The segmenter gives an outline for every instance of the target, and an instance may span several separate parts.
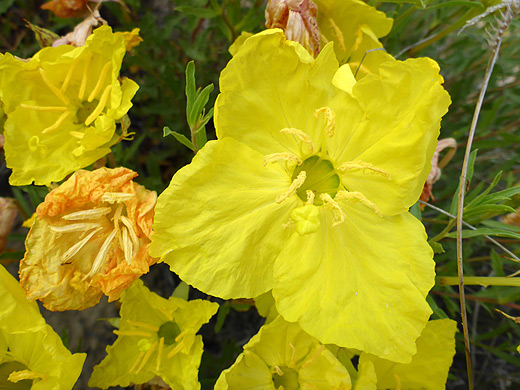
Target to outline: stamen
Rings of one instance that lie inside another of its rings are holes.
[[[135,198],[135,195],[130,193],[116,192],[107,192],[101,196],[101,201],[110,203],[112,204],[118,202],[124,202],[132,199]],[[121,215],[120,212],[118,218]],[[115,215],[114,218],[116,219]]]
[[[63,112],[54,124],[42,130],[42,134],[46,134],[53,131],[58,129],[71,113],[71,111],[66,111],[68,112]]]
[[[275,365],[272,369],[273,372],[280,376],[283,376],[284,374],[284,373],[279,366]]]
[[[276,203],[280,203],[287,199],[291,196],[295,194],[298,189],[302,186],[305,181],[307,176],[305,171],[301,171],[291,184],[289,188],[286,192],[280,194],[275,198]]]
[[[132,336],[149,337],[153,337],[154,334],[148,332],[136,330],[130,330],[126,331],[114,330],[113,333],[119,336]]]
[[[71,79],[72,74],[74,71],[78,63],[78,61],[74,61],[69,67],[66,77],[62,85],[60,90],[61,92],[65,92],[68,86]]]
[[[89,55],[86,60],[85,63],[82,80],[79,91],[78,98],[81,101],[83,101],[86,88],[87,81],[88,71],[92,57],[92,55]]]
[[[182,341],[175,346],[175,347],[167,356],[168,359],[172,357],[182,350],[184,346],[184,341]]]
[[[382,217],[383,215],[377,206],[369,200],[365,195],[360,192],[354,191],[353,192],[347,191],[339,191],[336,195],[335,199],[339,201],[341,200],[350,201],[357,201],[372,209],[378,216]]]
[[[264,156],[263,163],[264,167],[268,165],[267,164],[275,162],[287,161],[291,161],[296,163],[297,165],[301,165],[302,161],[299,157],[294,154],[286,152],[281,152],[283,153],[276,153]]]
[[[354,170],[361,170],[365,172],[362,172],[366,174],[369,172],[376,173],[374,174],[379,174],[387,178],[391,178],[390,177],[389,173],[385,170],[377,167],[370,163],[365,162],[361,161],[352,161],[341,164],[337,169],[346,172]]]
[[[126,226],[130,234],[131,239],[135,249],[139,248],[139,240],[137,236],[133,227],[132,221],[127,217],[126,216],[122,216],[121,218],[121,222]]]
[[[60,226],[49,226],[52,231],[62,233],[76,232],[83,231],[88,231],[94,228],[102,227],[101,226],[101,225],[97,223],[74,223],[76,224],[71,224]]]
[[[93,112],[86,118],[85,122],[85,126],[89,126],[101,113],[104,109],[108,100],[112,87],[112,85],[108,85],[110,86],[107,86],[102,95],[99,101],[99,102]]]
[[[102,268],[106,261],[106,257],[110,248],[111,243],[115,237],[116,233],[116,230],[113,230],[106,239],[102,245],[99,251],[94,260],[92,268],[88,274],[84,278],[84,279],[97,273]]]
[[[141,360],[145,353],[145,351],[141,351],[135,361],[131,368],[129,370],[129,374],[133,374],[133,373],[137,366],[140,360]]]
[[[159,341],[159,345],[158,349],[156,365],[156,371],[159,371],[161,363],[163,350],[164,348],[164,339],[162,336]]]
[[[307,367],[311,362],[318,358],[319,355],[321,354],[325,347],[324,345],[321,345],[318,349],[315,354],[314,354],[307,360],[303,363],[300,369]]]
[[[158,308],[158,309],[169,321],[173,321],[173,317],[169,311],[163,308]]]
[[[340,49],[344,52],[346,52],[346,47],[344,39],[344,36],[342,32],[335,23],[333,19],[329,17],[329,21],[333,30],[333,33],[335,37]]]
[[[293,368],[295,366],[296,360],[296,350],[295,346],[291,343],[289,343],[289,347],[291,348],[292,352],[292,354],[290,362],[288,366],[289,368]]]
[[[134,326],[149,329],[153,331],[153,332],[157,332],[159,331],[159,327],[156,326],[148,323],[136,321],[128,320],[126,320],[127,323]]]
[[[185,336],[188,332],[188,330],[186,330],[182,331],[175,339],[175,342],[179,342],[181,339],[185,337]]]
[[[338,216],[339,216],[336,221],[332,224],[333,227],[337,226],[345,221],[346,217],[340,205],[334,200],[332,198],[328,193],[321,193],[320,198],[326,206],[336,211]]]
[[[122,233],[122,246],[121,244],[124,254],[125,260],[130,266],[133,256],[133,254],[132,245],[129,238],[128,237],[128,229],[124,228],[121,229]]]
[[[150,348],[145,354],[138,369],[136,370],[135,374],[138,374],[145,365],[149,359],[151,355],[154,351],[158,343],[159,342],[155,341]]]
[[[298,138],[304,143],[308,145],[310,149],[310,152],[313,153],[315,149],[312,140],[310,136],[301,130],[294,128],[283,128],[283,129],[279,131],[284,134],[289,134],[293,135]]]
[[[92,91],[88,98],[88,102],[92,102],[101,90],[105,81],[110,65],[111,67],[111,62],[107,62],[104,66],[101,72],[100,76],[96,85]]]
[[[67,107],[59,106],[37,106],[26,104],[21,104],[19,105],[23,108],[28,109],[36,111],[51,112],[63,112],[68,110]]]
[[[62,255],[61,262],[62,264],[66,262],[72,257],[77,254],[98,231],[102,230],[102,227],[99,227],[93,231],[88,235],[80,241],[75,244],[71,247]]]
[[[69,131],[69,135],[73,136],[74,137],[79,139],[83,139],[85,135],[84,133],[76,131]]]
[[[324,107],[317,109],[314,114],[315,118],[318,119],[320,114],[324,114],[325,116],[326,121],[325,132],[327,136],[332,137],[333,137],[335,129],[335,113],[328,107]]]
[[[74,212],[66,215],[62,216],[62,219],[67,220],[88,220],[97,219],[111,212],[111,207],[103,207],[101,208],[96,208]]]
[[[314,205],[315,196],[316,196],[315,192],[311,190],[307,190],[306,192],[307,198],[306,204],[312,205],[313,203]]]
[[[44,82],[47,86],[55,95],[59,99],[66,105],[70,105],[70,100],[66,97],[62,91],[55,86],[47,76],[42,68],[40,68],[39,71],[42,78]]]
[[[394,390],[400,390],[402,389],[401,382],[399,377],[395,372],[394,375],[396,382],[396,389]]]
[[[123,205],[124,204],[120,204],[116,210],[113,217],[114,226],[115,230],[119,232],[119,221],[122,213]],[[111,193],[105,193],[102,197],[102,201],[103,199],[103,197],[108,194],[113,194]],[[115,201],[110,202],[109,200],[109,203],[115,203]]]
[[[26,380],[41,379],[45,382],[48,376],[49,375],[45,374],[38,373],[28,370],[23,370],[19,371],[15,371],[10,374],[7,380],[13,383],[16,383],[22,380]],[[6,387],[9,388],[9,386]]]

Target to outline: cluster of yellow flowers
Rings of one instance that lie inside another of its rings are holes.
[[[222,299],[255,298],[259,312],[269,318],[231,367],[223,371],[214,389],[436,389],[443,388],[453,356],[456,325],[452,320],[428,321],[432,312],[425,298],[434,284],[435,266],[422,224],[407,211],[420,197],[437,143],[441,119],[450,104],[437,63],[427,58],[398,61],[382,50],[379,38],[389,33],[393,21],[360,0],[270,0],[266,12],[267,30],[256,35],[243,34],[230,50],[234,55],[220,76],[220,92],[215,105],[216,140],[208,142],[187,166],[179,170],[160,197],[131,180],[138,175],[127,168],[82,170],[110,152],[110,147],[127,135],[115,130],[130,108],[138,84],[118,76],[129,37],[102,25],[79,48],[67,45],[44,48],[27,61],[0,53],[0,98],[4,123],[6,165],[12,169],[11,185],[64,183],[52,190],[38,208],[26,241],[26,254],[20,265],[20,285],[0,267],[2,307],[0,311],[0,382],[24,382],[32,389],[71,389],[79,374],[85,355],[71,355],[41,317],[33,300],[38,299],[50,310],[81,310],[96,304],[103,294],[122,303],[117,342],[107,348],[108,356],[95,368],[88,384],[102,388],[151,382],[175,389],[199,389],[198,373],[203,347],[198,329],[216,313],[218,305],[209,301],[162,298],[149,291],[139,279],[158,260],[166,262],[183,281],[205,293]]]

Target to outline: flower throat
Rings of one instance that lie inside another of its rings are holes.
[[[312,191],[315,195],[315,199],[314,203],[317,205],[321,205],[320,195],[324,193],[329,194],[333,199],[336,194],[340,185],[340,178],[336,173],[333,164],[328,160],[315,155],[304,160],[302,164],[296,167],[292,176],[292,180],[295,180],[300,172],[305,171],[308,176],[302,186],[296,192],[300,199],[307,202],[307,191]]]

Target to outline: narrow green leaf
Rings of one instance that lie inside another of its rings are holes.
[[[469,186],[473,177],[474,171],[474,166],[478,150],[479,149],[474,149],[476,150],[472,151],[469,157],[468,162],[468,168],[466,180],[467,180],[467,185]]]
[[[57,34],[51,31],[33,24],[28,21],[25,21],[28,28],[34,32],[36,40],[41,48],[50,47],[56,40],[60,38]]]
[[[171,135],[179,142],[193,151],[195,151],[195,148],[191,141],[185,136],[177,132],[173,131],[167,127],[163,127],[163,136],[166,137],[167,135]]]
[[[193,16],[204,19],[209,19],[219,15],[219,13],[215,10],[211,8],[202,8],[190,6],[176,6],[175,10],[182,13],[186,15]]]
[[[203,109],[208,102],[210,93],[212,92],[214,88],[213,84],[209,84],[209,85],[205,87],[202,91],[197,93],[197,97],[193,105],[192,109],[191,114],[188,118],[188,122],[191,128],[196,124],[201,114]]]
[[[196,141],[198,149],[200,150],[207,142],[207,137],[206,130],[205,126],[201,126],[197,132],[195,138],[196,136]]]
[[[494,178],[492,182],[488,187],[488,188],[481,193],[465,206],[466,207],[470,207],[471,205],[479,203],[486,195],[490,193],[490,192],[498,183],[501,177],[502,173],[501,170]]]
[[[483,236],[485,235],[492,236],[520,239],[520,234],[509,231],[496,229],[486,228],[478,228],[474,230],[462,230],[462,238],[469,238]],[[445,236],[452,238],[456,238],[457,232],[451,232]]]
[[[218,334],[222,328],[225,322],[225,320],[230,311],[231,307],[230,303],[231,302],[227,301],[222,305],[220,305],[217,315],[216,323],[215,326],[214,330],[216,334]]]
[[[434,299],[434,298],[429,295],[428,295],[426,299],[431,308],[433,312],[433,319],[442,319],[449,318],[447,314],[438,306]]]
[[[435,254],[438,254],[445,253],[445,251],[442,245],[438,242],[427,241],[432,248]]]
[[[98,321],[106,321],[115,328],[118,329],[120,328],[120,317],[113,317],[109,318],[99,318]]]
[[[193,104],[197,97],[195,78],[195,66],[193,61],[191,61],[187,64],[185,73],[186,77],[186,87],[185,92],[187,99],[187,105],[186,112],[188,119],[192,114]]]

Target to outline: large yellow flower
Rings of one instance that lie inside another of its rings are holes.
[[[324,345],[301,329],[298,324],[285,322],[282,317],[278,317],[272,322],[262,327],[259,331],[244,347],[244,351],[232,366],[222,372],[215,386],[215,390],[231,390],[254,389],[277,390],[314,389],[327,390],[347,390],[351,388],[350,376],[344,367]]]
[[[201,326],[207,322],[218,311],[218,304],[201,300],[187,301],[172,296],[167,300],[149,291],[139,279],[121,295],[121,329],[114,332],[119,336],[112,346],[107,347],[108,356],[95,367],[88,385],[105,389],[111,386],[120,386],[125,387],[131,384],[141,384],[152,380],[157,376],[173,389],[184,390],[199,390],[198,370],[203,349],[202,337],[196,334]]]
[[[178,171],[158,201],[149,254],[161,258],[186,282],[207,293],[224,298],[256,297],[272,289],[278,312],[288,321],[298,322],[304,330],[324,343],[360,349],[395,361],[409,362],[415,351],[415,340],[425,326],[431,311],[424,298],[434,283],[434,263],[422,224],[407,211],[418,198],[429,171],[442,117],[450,101],[435,62],[426,58],[384,63],[376,75],[369,75],[356,83],[348,65],[339,68],[331,45],[326,46],[315,60],[298,44],[286,40],[281,30],[268,30],[247,40],[222,73],[215,113],[218,140],[209,142],[194,158],[192,163]]]
[[[114,34],[107,25],[95,30],[84,46],[76,48],[68,45],[44,48],[27,62],[15,59],[9,54],[0,57],[0,67],[5,74],[2,81],[2,98],[7,119],[4,125],[6,165],[14,170],[9,180],[12,185],[39,184],[46,185],[53,181],[60,181],[68,174],[89,165],[110,152],[110,147],[121,138],[116,132],[116,121],[125,115],[132,105],[131,100],[138,88],[136,83],[128,79],[119,80],[119,72],[126,49],[125,39],[122,34]]]
[[[44,306],[50,310],[81,310],[96,304],[103,292],[111,301],[119,298],[121,292],[148,270],[156,260],[148,256],[149,237],[153,220],[156,192],[147,190],[131,180],[138,174],[126,168],[101,168],[92,172],[83,170],[78,171],[65,182],[47,195],[44,202],[38,206],[35,221],[26,239],[26,254],[20,265],[20,280],[29,298],[42,300]]]
[[[71,390],[80,374],[86,354],[71,354],[64,346],[60,338],[44,320],[40,314],[36,303],[28,301],[23,290],[15,279],[0,264],[0,299],[2,303],[0,310],[0,388],[4,389],[61,390]]]

